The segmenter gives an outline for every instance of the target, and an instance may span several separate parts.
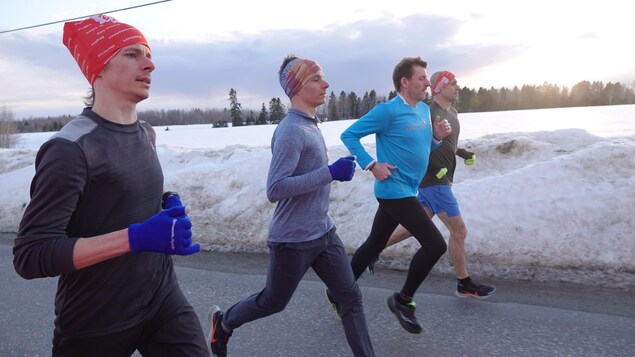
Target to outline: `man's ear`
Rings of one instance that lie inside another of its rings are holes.
[[[407,78],[406,77],[402,77],[400,80],[401,86],[402,89],[407,86],[409,82]]]

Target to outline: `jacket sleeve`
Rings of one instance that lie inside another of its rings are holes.
[[[462,148],[458,148],[456,151],[456,155],[460,157],[465,160],[468,159],[473,158],[471,157],[475,154],[472,152],[470,152]]]
[[[362,169],[365,169],[374,159],[365,149],[361,143],[361,139],[367,135],[381,133],[389,127],[390,121],[390,116],[384,103],[377,105],[368,113],[356,121],[341,134],[340,138],[351,154],[355,156],[358,163]]]

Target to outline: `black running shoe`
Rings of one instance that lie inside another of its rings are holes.
[[[342,316],[341,309],[340,305],[335,302],[332,297],[328,291],[328,289],[326,289],[325,292],[327,298],[329,302],[335,311],[338,317],[341,318]]]
[[[415,312],[416,302],[412,301],[405,305],[398,302],[397,297],[398,292],[387,298],[387,303],[388,307],[392,313],[396,316],[399,322],[403,329],[410,333],[415,334],[419,334],[423,331],[417,320],[414,314]]]
[[[368,271],[370,275],[374,275],[375,271],[374,267],[379,258],[379,254],[372,259],[367,268]]]
[[[455,295],[461,298],[466,298],[470,297],[478,299],[485,299],[491,296],[496,290],[496,288],[492,286],[478,284],[473,281],[465,286],[459,282],[457,282],[457,288],[455,292]]]
[[[210,344],[212,355],[218,357],[227,357],[227,345],[229,338],[232,334],[225,332],[221,326],[221,322],[223,317],[223,313],[217,305],[213,305],[210,309],[208,315],[209,322],[210,328],[208,335],[208,340]]]

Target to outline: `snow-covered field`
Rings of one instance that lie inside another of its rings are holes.
[[[458,165],[454,189],[468,228],[466,248],[470,270],[474,276],[555,281],[564,280],[603,285],[635,287],[635,105],[601,107],[571,108],[459,114],[462,125],[460,145],[477,153],[476,165],[470,166]],[[230,128],[212,128],[211,124],[193,126],[156,127],[159,156],[163,166],[166,190],[178,191],[186,204],[190,206],[195,238],[207,249],[223,251],[266,252],[266,237],[269,220],[274,207],[265,197],[265,187],[268,165],[271,157],[269,144],[274,125]],[[34,171],[33,164],[37,149],[52,133],[21,134],[14,149],[0,149],[0,232],[15,232],[29,198],[29,184]],[[348,250],[351,254],[366,238],[377,206],[372,189],[372,175],[358,169],[352,182],[333,182],[330,213]],[[413,238],[384,251],[381,262],[396,268],[405,268],[419,245]],[[331,160],[348,154],[338,136],[352,121],[321,123]],[[453,272],[446,254],[435,268],[438,272]],[[374,153],[374,136],[362,141]],[[447,232],[441,223],[435,220],[447,239]]]

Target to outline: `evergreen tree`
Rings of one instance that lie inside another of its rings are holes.
[[[359,97],[357,96],[355,92],[350,92],[347,97],[348,118],[353,119],[359,118],[360,116],[359,114],[361,105]]]
[[[221,121],[214,122],[213,125],[214,128],[219,128],[228,127],[228,125],[227,121],[223,120],[219,120]]]
[[[273,124],[277,124],[284,118],[286,114],[286,110],[284,106],[281,102],[280,98],[272,98],[269,103],[269,121]]]
[[[344,91],[341,91],[339,96],[338,103],[338,109],[339,115],[342,120],[349,119],[350,119],[348,106],[347,95]]]
[[[244,124],[243,122],[241,110],[242,106],[237,99],[237,91],[232,88],[229,93],[230,109],[230,113],[232,122],[232,126],[241,126]]]
[[[339,114],[338,106],[338,102],[336,97],[333,91],[332,90],[328,100],[327,108],[327,112],[328,120],[331,121],[340,120],[341,118]]]
[[[327,111],[327,106],[325,105],[326,103],[325,104],[318,106],[317,110],[316,111],[316,116],[322,120],[324,121],[328,120]]]
[[[255,125],[256,121],[255,115],[253,110],[250,110],[246,120],[246,125]]]
[[[359,115],[360,117],[364,115],[374,108],[374,107],[378,102],[377,95],[374,89],[369,92],[371,93],[367,92],[365,93],[363,98],[362,98]]]
[[[264,103],[262,103],[262,107],[258,117],[256,121],[256,125],[263,125],[268,123],[268,117],[269,115],[266,108]]]

